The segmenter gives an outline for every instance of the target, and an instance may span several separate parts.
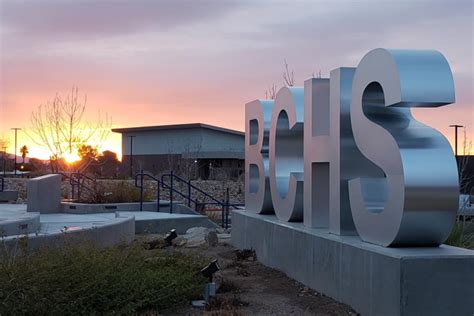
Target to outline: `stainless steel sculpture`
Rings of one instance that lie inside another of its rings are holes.
[[[275,213],[279,219],[287,221],[299,221],[303,220],[303,173],[304,166],[303,155],[304,109],[304,89],[300,87],[284,87],[277,93],[272,114],[270,134],[269,151],[270,182],[271,194]]]
[[[270,127],[273,105],[273,100],[256,100],[246,104],[245,112],[246,114],[246,128],[245,141],[246,145],[245,156],[245,193],[246,209],[253,212],[261,214],[269,214],[274,213],[271,197],[269,178],[269,161],[268,157],[269,153],[269,137]]]
[[[305,95],[304,106],[305,116],[306,120],[304,126],[304,216],[304,224],[309,227],[327,228],[329,223],[330,175],[330,135],[329,137],[330,123],[329,94],[329,79],[317,78],[313,78],[305,81],[304,86],[304,91]]]
[[[452,103],[455,99],[453,78],[447,60],[437,51],[420,51],[376,49],[368,53],[360,62],[354,76],[352,89],[351,114],[352,127],[356,143],[361,152],[376,165],[349,182],[350,201],[354,222],[360,237],[365,241],[385,246],[394,245],[414,246],[429,245],[439,245],[447,238],[454,222],[458,206],[458,197],[459,193],[457,165],[448,141],[437,131],[416,121],[411,114],[410,107],[436,107]]]
[[[254,101],[246,105],[246,204],[249,211],[265,214],[274,212],[281,221],[303,221],[307,227],[329,228],[330,233],[341,235],[359,235],[362,240],[384,246],[437,246],[446,239],[453,225],[458,206],[458,177],[456,161],[448,141],[437,131],[416,121],[411,114],[410,107],[437,107],[454,102],[454,83],[448,63],[439,52],[376,49],[370,52],[362,59],[357,68],[339,68],[332,71],[329,79],[308,79],[303,87],[284,87],[278,92],[275,101]]]

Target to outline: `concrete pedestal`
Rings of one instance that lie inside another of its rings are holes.
[[[447,246],[431,248],[386,248],[362,242],[357,236],[340,236],[329,234],[327,229],[310,229],[299,223],[280,222],[274,215],[259,215],[243,211],[233,211],[232,243],[239,249],[254,249],[260,262],[283,272],[302,283],[341,302],[348,304],[363,315],[474,315],[474,251]]]
[[[27,212],[38,212],[43,214],[48,213],[59,213],[61,210],[61,180],[62,176],[58,174],[50,174],[29,180],[27,184]]]

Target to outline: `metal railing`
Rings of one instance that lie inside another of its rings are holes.
[[[84,189],[90,193],[94,193],[96,191],[87,185],[86,186],[85,181],[90,181],[93,185],[97,185],[97,180],[82,173],[77,172],[75,173],[71,173],[69,177],[71,186],[71,198],[75,200],[75,198],[79,200],[81,198],[81,194],[83,190]],[[77,188],[77,197],[75,197],[75,188]]]
[[[170,200],[172,200],[172,191],[177,192],[173,188],[175,185],[175,183],[181,183],[185,185],[186,189],[186,193],[180,192],[178,193],[187,200],[188,207],[191,207],[191,204],[194,203],[196,211],[201,206],[204,210],[206,205],[215,205],[221,208],[221,226],[225,228],[229,228],[229,217],[231,208],[237,208],[245,204],[230,203],[230,199],[229,188],[226,188],[223,201],[221,201],[202,189],[192,184],[190,179],[187,180],[175,174],[172,170],[169,174],[163,174],[161,177],[161,182],[166,184],[165,179],[169,178],[169,187],[173,190],[170,190]],[[206,199],[206,198],[212,202],[197,201],[197,198],[193,198],[193,191],[198,193]]]
[[[160,197],[161,189],[167,189],[169,193],[170,213],[173,213],[174,194],[176,194],[183,198],[186,202],[188,207],[192,207],[193,203],[196,211],[201,207],[205,208],[208,205],[215,205],[221,208],[221,226],[225,228],[229,228],[229,216],[231,208],[237,208],[245,204],[230,203],[229,187],[226,190],[224,200],[220,200],[191,183],[191,180],[187,180],[178,176],[171,171],[169,174],[163,174],[160,179],[146,173],[142,171],[135,176],[135,186],[140,188],[140,210],[143,210],[143,206],[144,188],[143,184],[144,178],[149,178],[157,183],[157,211],[160,212]],[[208,201],[199,201],[194,193],[199,193],[204,199],[208,199]],[[179,183],[184,184],[185,188],[184,192],[179,189]]]
[[[156,193],[157,201],[157,212],[160,212],[160,203],[161,187],[169,190],[170,205],[169,206],[170,213],[173,213],[173,192],[191,201],[191,202],[198,203],[175,188],[172,182],[170,185],[157,178],[152,175],[145,173],[142,171],[135,175],[135,186],[140,189],[140,211],[143,211],[144,193],[144,178],[147,178],[157,183],[157,195]]]
[[[88,192],[93,193],[94,189],[91,188],[84,183],[86,179],[87,180],[91,181],[95,186],[97,182],[95,178],[93,178],[86,175],[78,172],[72,173],[57,172],[56,174],[60,174],[65,179],[69,180],[69,184],[71,185],[71,199],[74,200],[76,199],[79,200],[81,196],[81,192],[83,192],[83,189]]]
[[[135,187],[138,187],[140,190],[140,211],[143,211],[144,193],[144,177],[146,177],[156,182],[157,184],[157,212],[160,212],[160,188],[162,185],[160,180],[149,174],[143,173],[143,171],[141,171],[141,172],[135,175]],[[172,204],[170,204],[170,213],[172,213]],[[138,178],[140,178],[140,184],[138,184]]]

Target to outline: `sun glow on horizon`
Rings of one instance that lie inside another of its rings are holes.
[[[71,164],[75,162],[80,161],[81,159],[78,154],[77,152],[70,152],[63,154],[62,158],[63,157],[67,163]]]
[[[34,158],[42,160],[49,160],[52,154],[46,146],[42,146],[36,143],[23,133],[18,132],[18,138],[17,155],[21,157],[20,148],[25,144],[28,148],[28,153],[27,158]],[[106,151],[111,151],[117,154],[117,158],[121,161],[122,157],[121,134],[111,132],[103,142],[99,143],[93,140],[86,143],[86,145],[97,147],[99,153]],[[6,151],[11,154],[15,153],[14,144],[14,133],[5,133],[0,135],[0,140],[3,136],[7,141],[7,146]],[[70,153],[68,152],[63,154],[62,156],[69,164],[80,160],[77,148]],[[3,150],[1,147],[0,151]]]

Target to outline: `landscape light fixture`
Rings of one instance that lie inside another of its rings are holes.
[[[208,265],[201,270],[202,275],[205,277],[209,278],[209,282],[212,283],[213,274],[221,269],[220,268],[217,258]]]
[[[209,264],[201,270],[201,274],[205,277],[209,278],[209,282],[205,284],[204,292],[203,297],[204,295],[204,300],[198,300],[192,301],[192,306],[201,308],[206,306],[206,305],[210,300],[211,298],[216,296],[216,285],[212,280],[214,273],[220,270],[222,270],[221,269],[216,258]]]
[[[164,240],[166,244],[166,246],[171,246],[172,244],[172,240],[173,240],[178,237],[178,236],[175,229],[173,229],[165,235]]]

